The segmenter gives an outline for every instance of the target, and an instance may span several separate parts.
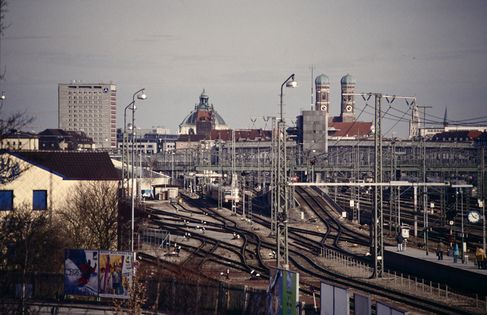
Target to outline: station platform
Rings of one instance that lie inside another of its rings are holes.
[[[403,251],[399,252],[395,246],[386,246],[384,251],[385,261],[385,269],[393,269],[442,284],[473,294],[478,294],[482,296],[487,296],[487,269],[478,269],[475,260],[465,260],[464,264],[459,258],[455,264],[452,256],[447,256],[445,251],[443,256],[443,260],[438,260],[437,256],[435,251],[430,251],[427,256],[425,249],[407,248]]]

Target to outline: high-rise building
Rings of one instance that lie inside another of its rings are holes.
[[[114,149],[116,145],[116,85],[109,83],[83,83],[76,82],[68,84],[62,83],[58,85],[58,128],[70,131],[81,131],[94,140],[96,148],[109,149]]]

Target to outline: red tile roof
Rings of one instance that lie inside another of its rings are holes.
[[[235,130],[235,137],[236,141],[270,141],[272,138],[272,130],[252,129],[243,129],[241,130]],[[232,130],[212,130],[210,136],[210,140],[217,140],[217,139],[225,141],[232,141]]]
[[[15,151],[10,154],[48,171],[56,174],[68,180],[119,180],[118,174],[107,152],[79,151]]]
[[[336,137],[358,137],[370,135],[373,131],[371,129],[373,125],[372,122],[362,122],[358,121],[352,122],[339,122],[333,120],[329,122],[329,135]]]
[[[437,134],[432,137],[432,141],[470,141],[475,140],[482,135],[482,132],[477,130],[461,130],[459,131],[450,131],[442,132]]]

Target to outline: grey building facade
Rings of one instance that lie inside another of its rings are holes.
[[[82,131],[88,136],[92,138],[97,149],[116,149],[116,85],[109,83],[72,83],[68,84],[62,83],[58,85],[58,128],[70,131]]]
[[[315,110],[313,111],[302,111],[301,115],[297,117],[297,127],[298,131],[297,138],[297,142],[301,144],[303,151],[313,151],[311,150],[326,152],[328,145],[328,137],[327,133],[328,129],[328,113],[323,110]]]

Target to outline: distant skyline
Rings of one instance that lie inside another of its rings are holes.
[[[435,116],[428,119],[441,122],[446,107],[449,120],[475,119],[487,122],[487,22],[487,1],[415,0],[326,1],[322,0],[288,1],[147,0],[143,1],[107,0],[9,0],[5,17],[7,28],[1,44],[1,65],[6,67],[6,80],[0,83],[7,96],[5,107],[6,112],[23,111],[37,118],[28,129],[37,131],[57,127],[57,85],[75,80],[86,82],[114,82],[117,86],[117,127],[122,127],[123,109],[130,101],[133,92],[145,86],[148,99],[137,107],[136,124],[143,128],[162,125],[176,134],[178,125],[193,108],[204,87],[215,107],[231,128],[248,128],[252,126],[251,118],[278,115],[280,85],[291,73],[295,73],[299,88],[285,90],[285,116],[290,126],[300,111],[311,107],[311,65],[315,77],[321,73],[329,75],[331,83],[331,115],[338,115],[340,106],[340,78],[349,72],[357,82],[357,92],[379,92],[417,97],[419,105],[432,106],[427,112]],[[396,119],[410,119],[405,102],[396,99],[386,118],[384,131],[405,137],[408,132],[408,122],[402,122],[392,129]],[[372,121],[370,106],[364,110],[359,120]],[[360,113],[365,103],[357,97],[356,113]],[[264,120],[258,119],[253,127],[264,127]]]

